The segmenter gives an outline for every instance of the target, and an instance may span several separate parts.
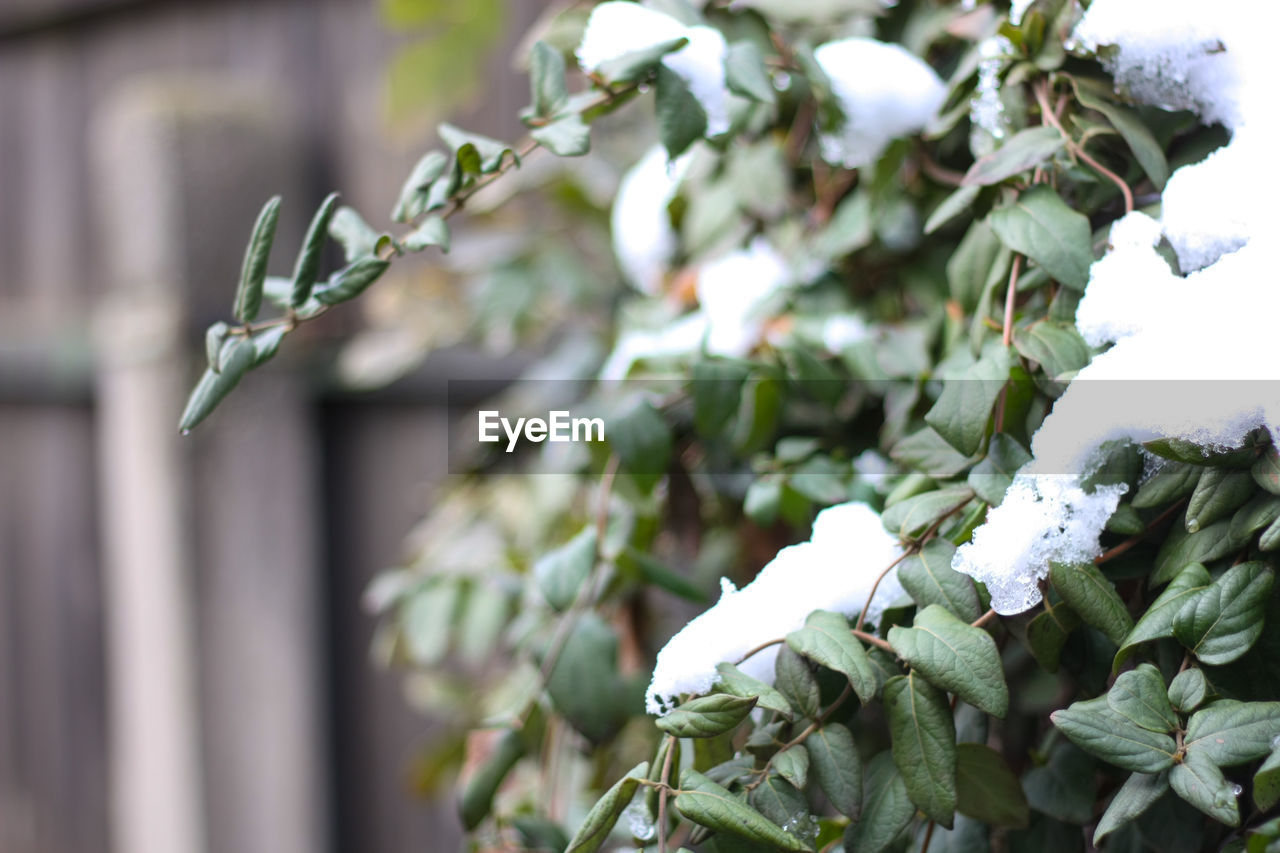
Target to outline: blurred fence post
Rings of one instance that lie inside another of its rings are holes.
[[[243,248],[258,208],[274,192],[287,196],[275,264],[288,263],[307,200],[299,190],[303,166],[288,140],[289,121],[257,87],[219,78],[136,81],[102,107],[93,140],[107,295],[96,322],[101,355],[98,385],[114,849],[122,853],[324,853],[329,836],[321,659],[324,650],[317,541],[316,448],[305,384],[278,364],[255,372],[194,436],[180,437],[175,425],[202,354],[197,329],[228,314]]]

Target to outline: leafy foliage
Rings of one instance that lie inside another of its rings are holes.
[[[389,659],[431,674],[431,707],[481,736],[423,762],[441,779],[467,754],[459,814],[480,848],[598,850],[630,833],[639,846],[696,850],[1079,849],[1083,837],[1106,849],[1266,849],[1280,840],[1280,822],[1266,820],[1280,798],[1280,630],[1273,556],[1280,547],[1280,453],[1263,429],[1240,448],[1201,448],[1179,439],[1113,446],[1087,487],[1124,486],[1096,561],[1054,563],[1033,611],[997,618],[987,589],[951,564],[1030,457],[1031,437],[1074,375],[1096,355],[1072,322],[1107,226],[1137,203],[1156,198],[1183,152],[1209,150],[1217,137],[1178,114],[1134,106],[1106,75],[1106,64],[1068,41],[1078,8],[1065,0],[1036,0],[1015,23],[992,4],[775,2],[693,5],[653,2],[682,34],[627,51],[583,73],[571,52],[583,20],[566,12],[530,50],[529,139],[509,144],[446,125],[404,184],[391,217],[409,230],[393,237],[329,196],[315,214],[289,280],[266,275],[280,200],[270,200],[252,231],[231,315],[206,335],[207,365],[180,423],[192,429],[294,329],[361,294],[409,255],[451,248],[450,220],[479,193],[538,153],[593,158],[611,143],[597,120],[631,103],[646,109],[671,189],[658,207],[664,268],[622,301],[576,258],[603,254],[603,210],[572,176],[553,189],[578,224],[574,254],[538,232],[477,281],[466,328],[481,337],[498,329],[562,366],[570,349],[550,345],[575,325],[624,356],[628,383],[587,383],[581,405],[612,413],[607,443],[573,458],[567,478],[512,477],[483,455],[427,520],[414,561],[379,578],[368,598],[385,620],[379,646]],[[743,580],[788,543],[803,539],[817,510],[853,499],[872,505],[901,550],[861,601],[822,607],[739,658],[719,661],[710,688],[678,699],[655,724],[641,713],[649,663],[693,602],[710,600],[717,574]],[[949,78],[950,95],[930,127],[853,171],[824,162],[822,151],[843,120],[839,88],[809,47],[852,30],[900,40]],[[805,280],[769,293],[722,325],[699,275],[731,249],[762,239],[778,249]],[[680,60],[706,28],[718,35],[728,129],[712,132],[712,111]],[[990,81],[978,46],[999,33],[1013,51]],[[1008,132],[996,137],[969,106],[995,96]],[[704,322],[697,344],[625,347],[656,338]],[[343,246],[346,265],[321,278],[327,236]],[[892,576],[903,594],[872,613],[876,587]],[[615,214],[615,244],[644,230]],[[559,302],[555,287],[576,277],[584,293]],[[569,378],[596,375],[594,349]],[[523,470],[545,471],[546,458],[526,453]],[[676,383],[645,379],[646,368],[680,377]],[[530,781],[558,772],[551,792]],[[264,302],[282,314],[258,321]]]

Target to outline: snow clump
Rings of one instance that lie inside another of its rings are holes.
[[[716,667],[721,662],[734,662],[759,645],[802,627],[809,613],[822,609],[857,617],[881,573],[902,555],[901,545],[883,528],[878,514],[863,502],[850,502],[829,507],[816,516],[810,541],[783,548],[751,583],[739,590],[727,579],[721,579],[722,594],[718,603],[687,624],[660,652],[646,698],[649,713],[664,714],[679,694],[709,692],[718,678]],[[904,594],[895,568],[882,579],[868,608],[867,623],[875,625],[884,609]],[[771,685],[778,648],[775,644],[739,664],[743,672]]]

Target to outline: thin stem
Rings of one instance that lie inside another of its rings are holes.
[[[853,630],[855,634],[859,634],[864,624],[868,611],[880,584],[890,571],[902,561],[915,552],[915,548],[907,548],[887,566],[881,572],[874,583],[861,610]]]
[[[658,825],[659,853],[667,853],[667,830],[666,811],[667,799],[670,789],[669,782],[672,763],[675,750],[675,737],[670,735],[667,738],[666,752],[660,777],[660,781],[658,809]]]
[[[762,643],[758,645],[742,655],[734,664],[736,666],[740,665],[744,662],[763,650],[775,645],[785,642],[784,638],[777,638]]]
[[[1016,302],[1017,285],[1021,269],[1022,259],[1022,254],[1014,254],[1007,291],[1004,309],[1004,317],[1002,327],[1002,340],[1005,347],[1010,347],[1012,340],[1013,324]]]
[[[980,628],[984,626],[996,616],[994,609],[990,609],[972,623],[971,626]]]
[[[886,641],[872,634],[859,630],[854,629],[851,632],[854,636],[863,641],[890,653],[894,653],[893,647]]]
[[[1185,499],[1175,504],[1166,510],[1148,524],[1143,532],[1127,539],[1095,558],[1094,563],[1099,565],[1115,558],[1125,553],[1141,541],[1156,527],[1162,523],[1175,513],[1186,503]]]
[[[920,853],[927,853],[933,836],[936,825],[936,822],[931,820],[928,825],[921,849]]]
[[[1086,152],[1081,144],[1077,143],[1065,129],[1060,120],[1061,110],[1065,104],[1065,96],[1060,99],[1056,109],[1049,104],[1049,84],[1043,81],[1033,89],[1041,110],[1043,123],[1049,124],[1059,131],[1069,152],[1115,183],[1123,196],[1126,214],[1134,210],[1134,198],[1131,188],[1118,174],[1106,167]]]

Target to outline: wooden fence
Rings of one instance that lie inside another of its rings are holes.
[[[209,426],[185,441],[172,428],[186,388],[201,360],[200,329],[225,313],[248,228],[267,194],[286,194],[280,241],[296,242],[308,212],[334,186],[361,210],[386,211],[428,134],[387,134],[379,121],[383,73],[397,37],[380,27],[374,2],[327,0],[8,0],[0,5],[0,853],[292,853],[457,849],[452,803],[424,803],[409,793],[410,760],[433,736],[432,723],[407,709],[397,676],[369,663],[372,620],[360,610],[360,594],[373,573],[397,560],[402,537],[425,510],[443,470],[443,400],[411,390],[395,395],[326,395],[303,359],[289,357],[253,376]],[[504,38],[488,65],[487,102],[460,120],[481,132],[510,137],[527,89],[506,58],[544,3],[510,0]]]

